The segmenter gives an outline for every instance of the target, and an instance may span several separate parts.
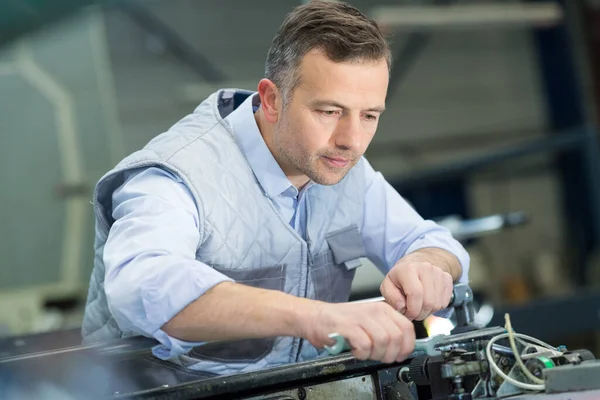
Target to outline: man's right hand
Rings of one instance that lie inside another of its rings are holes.
[[[327,336],[332,333],[337,333],[346,338],[350,345],[354,356],[362,360],[370,359],[390,363],[402,361],[408,357],[414,349],[415,343],[415,333],[413,323],[385,302],[369,303],[319,303],[315,305],[315,311],[305,323],[305,332],[304,337],[317,348],[322,348],[326,345],[333,345],[334,341]]]

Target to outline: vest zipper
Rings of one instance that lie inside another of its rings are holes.
[[[304,227],[306,235],[307,253],[307,261],[306,274],[304,295],[305,299],[307,297],[309,276],[310,269],[314,263],[311,247],[312,242],[309,233],[308,224],[310,213],[310,209],[308,199],[305,199],[306,215],[306,222]],[[296,362],[298,362],[301,354],[302,349],[305,339],[301,338],[299,342],[298,349],[296,357]]]
[[[308,233],[307,231],[307,241],[306,239],[307,247],[307,252],[308,256],[307,267],[313,266],[314,262],[311,250],[311,245],[312,243]],[[307,290],[308,283],[308,279],[307,280],[306,286],[305,290]],[[308,278],[308,274],[307,277]]]
[[[307,296],[309,276],[310,267],[314,264],[314,261],[311,250],[311,241],[307,228],[306,232],[307,254],[307,271],[305,283],[305,292],[304,290],[305,297]],[[301,338],[300,340],[296,357],[296,362],[298,362],[301,354],[302,349],[305,339]]]

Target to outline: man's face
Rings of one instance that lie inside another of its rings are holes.
[[[374,62],[336,63],[330,60],[319,51],[313,50],[304,57],[299,68],[300,80],[279,117],[274,131],[273,144],[286,175],[294,181],[306,177],[319,184],[330,185],[338,183],[359,160],[366,150],[375,133],[380,115],[384,111],[388,80],[388,66],[384,59]]]

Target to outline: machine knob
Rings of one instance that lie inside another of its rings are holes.
[[[409,375],[412,382],[420,386],[429,385],[429,380],[426,369],[429,358],[428,356],[421,356],[413,359],[409,366]]]

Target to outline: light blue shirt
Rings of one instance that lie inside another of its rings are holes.
[[[155,355],[163,359],[186,353],[198,343],[185,342],[169,336],[160,327],[189,304],[217,284],[230,279],[195,259],[196,250],[200,240],[198,227],[200,215],[189,190],[177,176],[158,168],[149,168],[129,173],[124,184],[113,193],[113,216],[115,220],[104,249],[104,262],[106,267],[105,286],[110,310],[122,330],[135,332],[141,335],[154,337],[163,344],[154,349]],[[462,246],[454,240],[446,229],[422,218],[389,184],[380,173],[375,171],[365,160],[365,178],[366,182],[364,218],[361,229],[363,241],[368,257],[384,274],[405,254],[427,247],[442,248],[456,255],[462,267],[461,283],[468,280],[469,256]],[[300,192],[291,184],[266,146],[255,120],[251,96],[226,118],[234,128],[237,141],[259,183],[285,219],[303,238],[306,215],[304,195],[315,184],[309,183]],[[121,293],[119,300],[110,297],[111,292]],[[143,279],[145,285],[137,285]]]

